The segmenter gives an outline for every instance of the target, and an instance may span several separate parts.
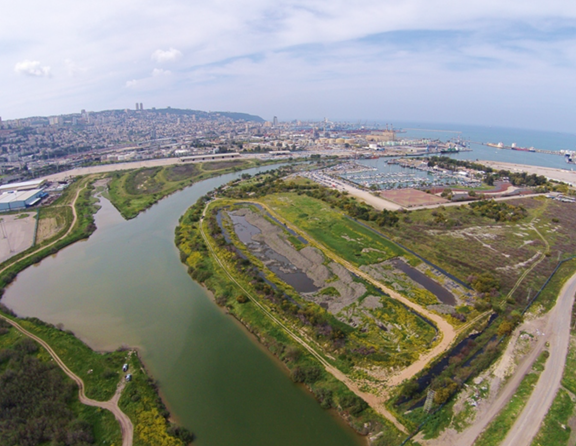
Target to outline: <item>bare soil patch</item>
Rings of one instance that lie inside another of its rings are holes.
[[[38,225],[37,236],[37,243],[41,243],[46,240],[54,236],[63,229],[63,224],[58,224],[57,218],[44,218],[39,221]]]
[[[380,194],[382,197],[399,205],[405,207],[432,205],[448,203],[449,201],[441,197],[415,189],[401,189],[397,190],[392,190],[382,191]]]
[[[1,262],[27,249],[32,245],[36,223],[35,218],[36,212],[26,212],[18,214],[0,216],[0,262]]]

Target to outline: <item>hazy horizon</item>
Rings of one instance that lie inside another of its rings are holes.
[[[290,0],[279,2],[257,0],[234,2],[223,0],[194,6],[182,0],[171,0],[161,3],[130,0],[120,3],[107,0],[95,4],[58,0],[48,3],[33,0],[8,5],[0,19],[0,99],[0,115],[3,120],[73,113],[78,111],[133,108],[135,102],[143,102],[145,108],[166,107],[243,112],[258,115],[267,120],[315,119],[429,122],[573,132],[576,95],[576,4],[555,0],[544,3],[533,0],[500,2],[474,0],[464,4],[455,0],[361,1],[355,3]]]

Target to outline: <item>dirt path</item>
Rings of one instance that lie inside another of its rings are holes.
[[[549,341],[550,345],[550,356],[533,392],[523,411],[513,426],[503,444],[509,445],[529,445],[536,433],[553,400],[561,382],[570,335],[570,323],[576,287],[576,274],[569,279],[560,293],[556,305],[545,315],[537,320],[525,322],[525,324],[536,324],[543,329],[543,334],[538,339],[531,350],[518,365],[514,373],[508,380],[493,401],[489,401],[486,410],[479,412],[472,425],[459,434],[451,429],[437,439],[425,443],[431,445],[454,446],[472,446],[483,431],[494,419],[513,397],[526,374],[531,370],[533,364]]]
[[[212,256],[224,272],[263,313],[278,326],[282,328],[291,338],[307,350],[311,355],[315,357],[326,370],[343,383],[352,391],[357,395],[367,401],[369,405],[381,415],[390,421],[403,433],[407,433],[406,428],[385,408],[383,399],[375,395],[361,391],[357,383],[352,380],[339,370],[333,366],[319,353],[309,343],[307,334],[295,328],[290,328],[286,324],[273,314],[236,280],[218,256],[215,251],[208,237],[205,233],[204,228],[202,223],[206,213],[209,202],[204,209],[202,219],[199,226],[203,238]]]
[[[123,441],[121,446],[132,446],[133,440],[133,426],[131,421],[127,415],[119,408],[118,403],[123,389],[125,385],[125,381],[121,380],[113,397],[109,401],[103,402],[97,401],[86,397],[84,382],[68,368],[65,364],[54,351],[45,341],[24,329],[17,322],[0,315],[0,317],[6,321],[22,333],[40,344],[49,353],[60,368],[78,385],[79,391],[79,399],[82,404],[106,409],[113,413],[121,428]]]
[[[502,445],[509,446],[524,444],[529,444],[538,432],[541,424],[551,405],[561,384],[570,338],[570,327],[572,312],[576,290],[576,273],[566,282],[560,293],[556,304],[550,317],[547,329],[548,340],[550,345],[549,350],[550,355],[543,371],[524,409],[510,430]]]
[[[382,375],[378,378],[387,380],[388,385],[395,386],[400,384],[405,380],[410,379],[423,369],[432,360],[446,351],[454,341],[459,331],[464,329],[457,330],[443,318],[406,298],[394,290],[387,287],[347,261],[337,255],[326,247],[320,244],[312,237],[304,231],[288,222],[270,209],[267,205],[259,202],[258,204],[265,208],[268,212],[292,230],[309,240],[310,244],[321,250],[325,256],[342,265],[350,271],[380,289],[394,299],[399,301],[434,323],[438,331],[439,342],[430,350],[423,354],[413,363],[396,374],[389,376]]]
[[[61,237],[53,242],[34,251],[12,262],[4,268],[0,270],[0,274],[13,265],[18,262],[28,258],[32,256],[38,252],[50,247],[68,236],[71,232],[75,225],[77,221],[77,213],[75,207],[75,205],[80,193],[84,190],[86,186],[78,190],[74,199],[70,205],[73,215],[73,219],[69,228],[65,234]]]

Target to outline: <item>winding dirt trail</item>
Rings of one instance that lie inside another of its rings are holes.
[[[394,290],[384,285],[342,258],[325,246],[319,243],[312,237],[300,228],[296,227],[273,211],[265,203],[257,202],[263,207],[272,215],[292,230],[304,237],[327,257],[340,264],[359,277],[367,281],[387,294],[392,298],[400,302],[434,323],[438,331],[439,342],[434,347],[423,354],[412,364],[393,375],[384,376],[382,375],[377,377],[386,380],[388,385],[393,386],[399,385],[405,380],[409,379],[425,368],[427,364],[435,358],[447,351],[457,337],[457,334],[470,324],[457,330],[442,317],[413,302]]]
[[[121,380],[114,395],[110,400],[103,402],[90,399],[85,394],[85,388],[83,380],[71,371],[53,350],[48,343],[26,330],[16,322],[1,315],[0,317],[22,333],[40,344],[52,357],[58,366],[78,385],[79,391],[79,398],[80,402],[86,405],[97,407],[109,410],[113,414],[120,425],[123,439],[122,446],[132,446],[133,442],[133,424],[127,415],[119,408],[118,403],[123,389],[125,385],[125,381]]]
[[[75,206],[77,200],[80,194],[86,187],[86,185],[78,190],[75,197],[70,205],[73,215],[73,219],[69,228],[65,234],[61,237],[49,244],[45,246],[41,247],[26,255],[12,262],[0,270],[0,274],[12,266],[16,263],[28,258],[32,256],[38,252],[50,247],[67,237],[71,232],[75,225],[77,221],[77,214]]]
[[[234,282],[257,307],[271,320],[280,327],[295,341],[307,350],[311,355],[315,357],[326,370],[336,378],[342,382],[352,391],[357,395],[367,401],[369,405],[381,415],[394,424],[396,428],[402,432],[407,434],[407,430],[395,417],[392,413],[387,410],[384,404],[385,399],[376,395],[362,391],[357,383],[331,364],[305,340],[309,337],[297,328],[290,327],[273,314],[263,305],[240,283],[236,279],[229,271],[227,267],[221,260],[215,251],[211,242],[204,230],[203,222],[209,203],[204,208],[202,219],[199,225],[202,236],[212,256],[230,280]]]

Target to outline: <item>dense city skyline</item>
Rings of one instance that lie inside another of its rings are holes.
[[[255,114],[267,119],[318,119],[444,122],[526,128],[573,132],[573,105],[576,99],[575,74],[576,7],[564,1],[488,2],[423,1],[396,2],[364,1],[351,5],[343,2],[218,2],[193,6],[177,0],[162,3],[140,2],[81,4],[60,0],[47,4],[35,1],[10,5],[0,19],[1,101],[0,115],[4,120],[32,116],[65,114],[84,110],[122,109],[142,101],[146,108],[167,106],[205,110],[230,110]]]

